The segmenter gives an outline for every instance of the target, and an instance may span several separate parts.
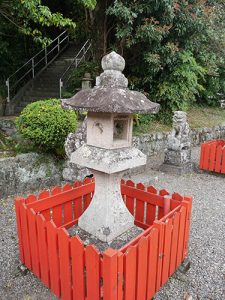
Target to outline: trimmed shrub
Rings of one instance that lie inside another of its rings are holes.
[[[16,118],[16,125],[19,132],[25,139],[29,139],[33,143],[44,151],[52,151],[59,155],[63,153],[65,139],[70,132],[74,132],[76,128],[77,124],[77,117],[75,112],[71,110],[64,110],[61,106],[60,100],[56,99],[51,99],[47,100],[43,100],[31,103],[25,107],[18,118]]]

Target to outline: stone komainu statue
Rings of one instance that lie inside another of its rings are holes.
[[[185,112],[181,111],[177,111],[174,113],[173,120],[173,129],[168,138],[168,150],[173,150],[177,151],[190,149],[191,145],[190,138],[190,128],[188,123],[187,122],[187,116]]]
[[[168,144],[167,149],[165,153],[165,159],[164,163],[167,164],[177,166],[184,166],[190,164],[191,160],[191,138],[189,125],[187,122],[187,116],[185,112],[181,111],[177,111],[174,113],[173,120],[173,128],[171,132],[168,137]]]

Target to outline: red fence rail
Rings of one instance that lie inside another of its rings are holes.
[[[214,140],[205,143],[201,145],[200,165],[200,169],[205,170],[211,171],[219,173],[225,174],[225,140]]]
[[[128,209],[134,215],[136,224],[145,230],[136,238],[119,250],[108,249],[102,254],[92,245],[85,246],[78,236],[70,237],[66,229],[77,223],[80,216],[90,204],[94,191],[94,181],[89,179],[82,183],[77,182],[72,186],[67,184],[62,188],[57,186],[50,192],[44,191],[37,197],[31,194],[26,198],[16,198],[16,210],[20,258],[22,262],[58,297],[68,300],[72,299],[83,300],[142,300],[151,299],[154,295],[173,273],[187,255],[192,201],[191,197],[183,197],[177,193],[170,196],[166,190],[157,191],[153,186],[147,187],[141,184],[136,185],[131,181],[121,181],[121,193]]]

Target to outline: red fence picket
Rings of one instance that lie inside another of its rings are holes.
[[[225,140],[214,140],[212,141],[208,141],[201,145],[200,164],[200,169],[225,174]]]
[[[170,196],[166,190],[157,191],[154,187],[146,187],[142,184],[136,184],[130,180],[121,184],[121,193],[128,209],[134,214],[135,224],[145,229],[142,233],[119,250],[108,249],[102,254],[92,245],[85,246],[78,236],[70,237],[66,230],[78,222],[78,218],[87,208],[91,201],[94,191],[94,179],[89,179],[82,183],[78,182],[72,186],[67,184],[63,187],[56,187],[50,192],[44,191],[37,197],[30,195],[26,199],[18,198],[15,202],[20,256],[21,261],[48,287],[52,290],[55,295],[65,300],[77,299],[82,300],[142,300],[151,299],[155,294],[166,282],[187,255],[192,201],[191,197],[184,197],[177,193]]]

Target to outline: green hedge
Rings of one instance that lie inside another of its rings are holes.
[[[31,103],[24,108],[20,115],[16,120],[16,125],[19,132],[25,139],[29,139],[31,141],[43,151],[52,151],[58,154],[61,154],[64,148],[64,143],[67,136],[70,132],[75,132],[77,124],[77,119],[76,112],[69,110],[64,110],[61,106],[60,100],[56,99],[50,99],[48,100],[43,100]]]

